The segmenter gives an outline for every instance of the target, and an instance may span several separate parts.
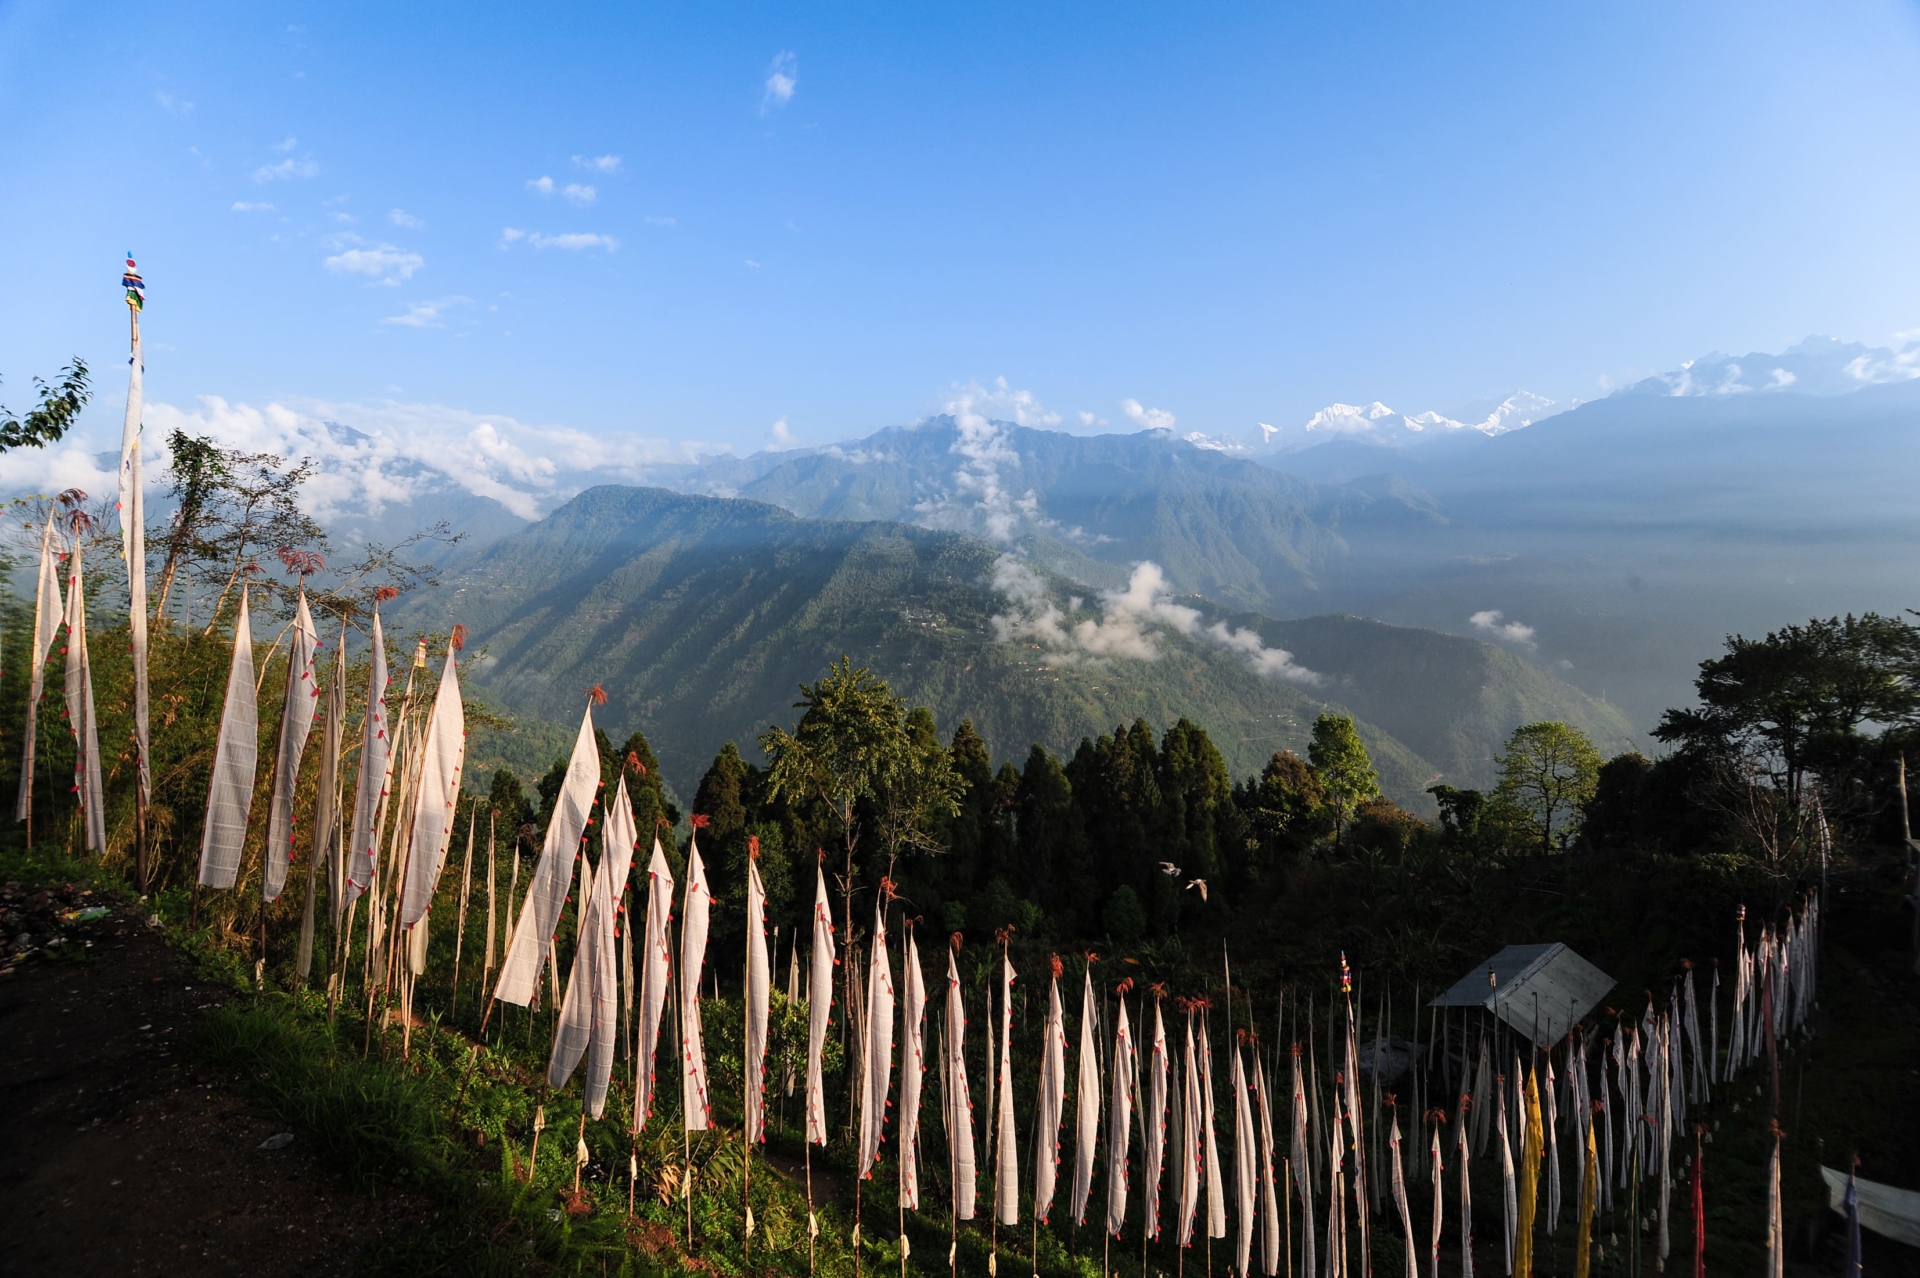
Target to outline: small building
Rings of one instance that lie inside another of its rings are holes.
[[[1433,1007],[1475,1008],[1493,1014],[1525,1039],[1543,1045],[1559,1041],[1608,994],[1615,981],[1562,943],[1509,945],[1478,966],[1429,1004]]]

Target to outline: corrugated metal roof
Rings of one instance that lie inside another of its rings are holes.
[[[1510,945],[1478,966],[1430,1004],[1437,1007],[1475,1007],[1494,1013],[1518,1032],[1544,1044],[1559,1040],[1613,988],[1615,981],[1562,943]]]

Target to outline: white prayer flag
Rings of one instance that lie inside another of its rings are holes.
[[[388,680],[387,658],[379,611],[376,602],[371,623],[369,671],[362,739],[351,826],[347,848],[346,901],[354,901],[371,887],[377,868],[379,820],[391,774],[392,742],[386,695]]]
[[[543,848],[506,953],[494,996],[503,1001],[526,1007],[534,997],[543,966],[547,961],[566,899],[571,887],[575,864],[601,780],[600,759],[589,706],[584,715],[569,763],[548,822]]]
[[[1089,962],[1083,981],[1083,1001],[1080,1023],[1077,1063],[1074,1179],[1072,1189],[1071,1211],[1076,1225],[1084,1224],[1094,1168],[1100,1116],[1100,1072],[1095,1033],[1095,1007],[1091,983]]]
[[[1015,974],[1003,946],[1000,1009],[998,1079],[996,1090],[996,1128],[997,1152],[995,1205],[998,1224],[1017,1225],[1019,1218],[1019,1201],[1014,1104],[1012,1094],[1012,1071],[1010,1041],[1011,1023],[1011,992]]]
[[[256,772],[258,748],[257,714],[247,585],[242,583],[228,683],[210,786],[198,880],[203,886],[226,889],[234,886],[245,840]]]
[[[1133,1085],[1136,1053],[1124,994],[1118,1001],[1114,1047],[1110,1068],[1111,1080],[1108,1132],[1108,1186],[1107,1229],[1118,1238],[1125,1221],[1129,1188],[1127,1172],[1133,1110]]]
[[[1050,982],[1048,1008],[1043,1028],[1042,1051],[1037,1089],[1033,1160],[1034,1174],[1034,1210],[1041,1223],[1047,1221],[1054,1198],[1058,1165],[1059,1133],[1063,1117],[1066,1070],[1066,1048],[1057,968]]]
[[[1158,1239],[1160,1228],[1161,1184],[1166,1152],[1169,1056],[1161,1004],[1157,995],[1154,1001],[1154,1013],[1147,1082],[1146,1108],[1143,1117],[1145,1171],[1143,1225],[1151,1238]]]
[[[955,953],[949,948],[944,1046],[946,1057],[946,1132],[951,1151],[954,1209],[957,1220],[972,1220],[976,1212],[977,1174],[972,1125],[972,1108],[964,1053],[966,1020],[963,995]]]
[[[134,714],[139,786],[143,802],[151,798],[147,594],[143,478],[140,446],[143,410],[144,355],[136,308],[132,318],[130,372],[118,480],[117,507],[122,544],[122,556],[128,575],[130,642],[134,681]]]
[[[458,798],[466,737],[454,646],[450,643],[431,713],[415,793],[415,815],[411,831],[400,917],[403,926],[410,925],[428,910],[445,862]],[[599,781],[597,751],[593,770],[596,787]]]
[[[914,933],[908,930],[906,951],[905,1031],[906,1037],[900,1068],[901,1104],[896,1128],[899,1141],[898,1158],[901,1203],[909,1210],[918,1210],[917,1143],[921,1097],[925,1069],[924,1046],[925,985]]]
[[[808,1142],[823,1146],[827,1143],[828,1129],[824,1103],[822,1055],[831,1011],[835,949],[830,906],[822,868],[816,867],[816,898],[813,909],[811,960],[808,985],[809,1025],[805,1099]]]
[[[291,630],[287,677],[275,761],[264,862],[262,900],[271,902],[280,895],[294,852],[293,813],[301,760],[318,704],[316,655],[319,641],[302,586],[298,595],[294,622]]]
[[[747,881],[746,1058],[744,1065],[746,1133],[749,1144],[765,1140],[765,1064],[770,998],[770,974],[765,922],[765,892],[756,857],[749,856]]]
[[[58,635],[63,616],[59,570],[55,548],[55,519],[50,511],[44,522],[37,575],[33,626],[29,652],[29,688],[16,819],[24,822],[30,818],[32,803],[32,784],[36,755],[38,710],[44,691],[46,660]]]
[[[674,879],[656,835],[648,871],[648,896],[644,951],[640,976],[640,1047],[636,1072],[633,1126],[636,1131],[643,1130],[651,1114],[657,1078],[657,1050],[661,1022],[667,1002],[671,973],[670,930]]]
[[[860,1140],[856,1173],[862,1180],[869,1176],[883,1139],[886,1105],[890,1090],[894,1001],[894,992],[887,946],[884,901],[876,902],[876,915],[869,958],[863,1043]]]
[[[710,1099],[706,1076],[699,1002],[699,983],[703,972],[710,918],[711,894],[697,845],[697,835],[690,839],[681,933],[680,974],[683,1122],[687,1131],[706,1131],[710,1120]]]

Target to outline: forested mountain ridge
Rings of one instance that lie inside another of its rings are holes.
[[[1140,717],[1161,728],[1185,716],[1209,730],[1236,776],[1251,775],[1277,748],[1303,749],[1315,716],[1330,707],[1356,714],[1390,796],[1424,810],[1426,785],[1488,783],[1492,758],[1513,727],[1532,718],[1567,718],[1610,746],[1629,743],[1632,731],[1618,713],[1486,643],[1341,616],[1287,622],[1221,610],[1198,599],[1156,596],[1151,605],[1192,623],[1131,631],[1113,598],[1074,600],[1065,584],[1025,569],[1065,620],[1134,643],[1106,654],[1047,642],[1042,632],[1021,630],[1022,610],[1042,605],[1010,596],[1005,553],[977,537],[890,522],[804,519],[762,502],[609,486],[590,489],[543,520],[500,541],[397,612],[396,623],[436,627],[465,622],[483,654],[468,670],[475,688],[516,715],[553,724],[571,721],[587,688],[600,683],[611,698],[602,720],[646,731],[671,782],[686,794],[723,742],[734,740],[751,756],[758,732],[788,720],[795,690],[843,652],[872,667],[912,703],[930,706],[945,731],[971,717],[996,758],[1021,758],[1034,742],[1058,751]],[[1245,647],[1257,633],[1269,648],[1293,647],[1299,665],[1284,678],[1256,669]],[[1211,624],[1239,637],[1240,649],[1208,637]]]
[[[691,476],[680,485],[763,500],[808,517],[894,520],[979,535],[1061,565],[1086,584],[1103,585],[1143,558],[1158,562],[1178,589],[1250,608],[1296,606],[1313,591],[1322,574],[1349,554],[1348,533],[1431,527],[1441,521],[1433,502],[1403,485],[1341,487],[1306,481],[1159,431],[1087,436],[942,414],[906,427],[888,428],[854,444],[796,456],[755,475],[722,464],[708,476]]]
[[[1330,679],[1316,690],[1363,721],[1391,724],[1395,738],[1467,785],[1486,785],[1494,775],[1496,757],[1512,728],[1528,721],[1557,720],[1575,725],[1610,753],[1632,747],[1637,734],[1623,713],[1493,644],[1420,627],[1401,626],[1342,613],[1292,620],[1240,615],[1232,623],[1255,631],[1272,646],[1287,649],[1306,668],[1330,673]]]

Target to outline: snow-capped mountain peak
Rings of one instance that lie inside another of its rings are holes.
[[[1362,406],[1337,402],[1317,411],[1298,427],[1282,428],[1262,423],[1256,444],[1268,452],[1292,452],[1340,439],[1396,448],[1416,446],[1447,438],[1497,435],[1521,428],[1573,406],[1522,390],[1503,397],[1477,402],[1451,414],[1430,410],[1404,415],[1377,400]]]
[[[1920,344],[1903,339],[1899,347],[1881,348],[1820,336],[1809,337],[1775,355],[1759,352],[1738,356],[1716,352],[1688,361],[1672,372],[1657,374],[1626,387],[1618,393],[1686,397],[1717,397],[1786,391],[1817,396],[1843,394],[1869,386],[1920,378]]]

